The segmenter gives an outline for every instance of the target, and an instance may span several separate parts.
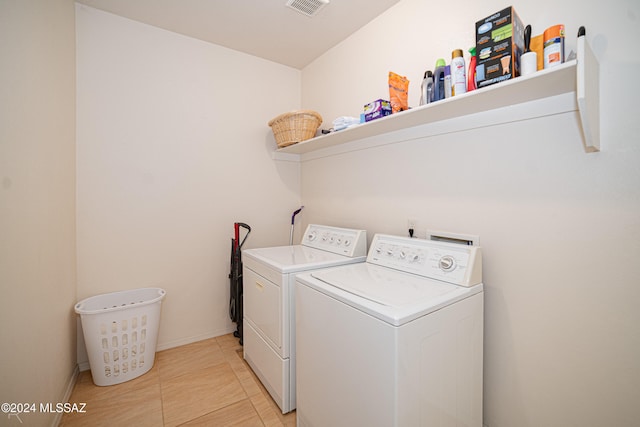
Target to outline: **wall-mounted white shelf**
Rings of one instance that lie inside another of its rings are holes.
[[[579,37],[577,59],[549,69],[539,71],[532,75],[517,78],[457,96],[415,108],[333,133],[316,137],[275,151],[273,157],[278,160],[303,161],[371,147],[466,130],[574,111],[580,112],[585,152],[599,151],[599,63],[584,38]]]

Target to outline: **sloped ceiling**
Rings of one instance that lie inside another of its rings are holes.
[[[303,68],[315,59],[391,7],[400,0],[333,0],[313,17],[306,16],[285,6],[287,0],[77,0],[83,4],[127,18],[260,57],[299,69]]]

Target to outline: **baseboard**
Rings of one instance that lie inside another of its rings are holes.
[[[160,351],[169,349],[181,346],[208,339],[213,338],[231,333],[235,331],[235,327],[227,328],[200,335],[183,338],[167,342],[161,343],[157,345],[156,351]]]
[[[234,327],[224,329],[205,334],[183,338],[163,343],[157,345],[156,351],[160,351],[169,349],[216,337],[224,335],[231,333],[235,331],[235,327]],[[90,365],[88,360],[79,360],[77,369],[79,369],[79,372],[90,371]]]
[[[59,402],[69,402],[72,393],[78,377],[80,370],[78,365],[76,365],[73,370],[69,379],[62,398]],[[55,417],[52,422],[51,426],[56,427],[60,424],[63,414],[62,412],[57,412]]]

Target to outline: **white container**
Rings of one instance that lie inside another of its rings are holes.
[[[461,49],[457,49],[452,52],[452,60],[450,65],[451,69],[452,81],[452,96],[461,95],[459,94],[466,93],[467,89],[466,67],[464,58],[463,53]]]
[[[564,25],[559,24],[548,28],[544,31],[543,36],[544,69],[550,68],[564,63],[564,48],[565,32]]]
[[[162,288],[143,288],[133,290],[117,292],[90,297],[75,304],[75,312],[80,314],[85,342],[94,383],[98,386],[105,386],[117,384],[133,379],[149,371],[154,364],[160,317],[161,302],[166,293]]]

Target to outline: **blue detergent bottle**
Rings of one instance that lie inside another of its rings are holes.
[[[433,96],[432,103],[445,98],[445,70],[446,64],[444,59],[441,58],[436,61],[435,70],[433,77],[434,83]]]

